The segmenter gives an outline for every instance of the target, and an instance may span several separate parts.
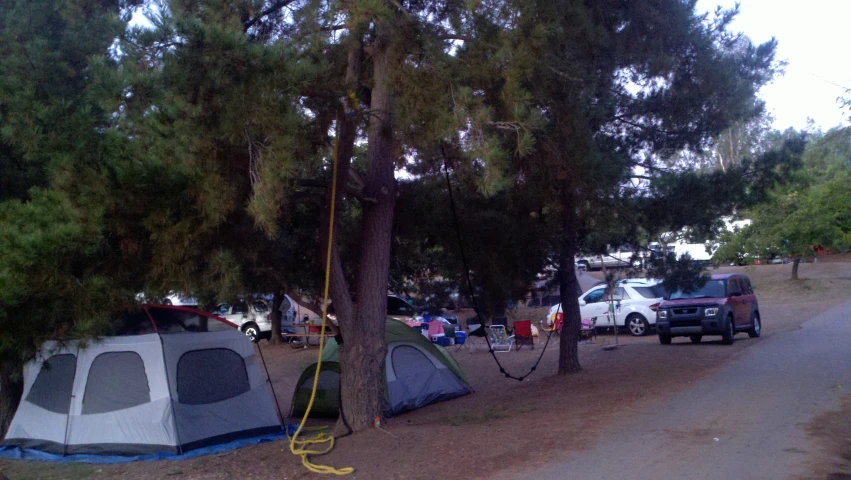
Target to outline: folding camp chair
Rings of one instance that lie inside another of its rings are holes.
[[[519,320],[514,322],[514,342],[517,352],[524,345],[528,345],[530,349],[534,349],[534,344],[532,334],[532,320]]]
[[[454,326],[444,326],[444,334],[446,339],[449,339],[450,343],[450,346],[454,346],[456,351],[466,344],[466,338],[462,338],[458,335]]]
[[[511,351],[515,338],[513,335],[509,336],[504,325],[491,325],[488,329],[488,335],[491,345],[491,349],[495,352],[507,352]]]
[[[555,320],[552,326],[549,327],[545,326],[543,321],[539,321],[539,329],[543,332],[550,337],[550,343],[558,343],[563,323],[564,318],[563,313],[556,313],[555,316]]]
[[[595,328],[597,317],[591,318],[584,318],[581,320],[580,335],[580,342],[593,343],[597,336],[596,327]]]
[[[505,328],[508,335],[513,335],[513,330],[508,327],[508,321],[507,317],[495,317],[494,319],[493,317],[492,325],[501,325]]]
[[[467,320],[467,335],[464,344],[472,354],[472,348],[478,345],[480,341],[483,341],[488,334],[481,324],[481,322],[477,316]]]

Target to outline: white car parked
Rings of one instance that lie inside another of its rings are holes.
[[[609,311],[613,301],[615,326],[620,327],[626,327],[633,336],[640,336],[648,333],[650,326],[655,324],[656,316],[656,309],[663,299],[665,293],[659,281],[652,279],[633,278],[617,281],[610,301],[609,288],[605,285],[594,287],[579,297],[580,314],[582,318],[591,318],[596,317],[596,327],[612,327],[612,316]],[[547,320],[550,325],[555,321],[555,315],[561,312],[561,304],[556,304],[550,309]]]
[[[261,299],[250,299],[246,301],[239,301],[231,304],[223,303],[216,306],[211,313],[224,318],[237,325],[239,329],[249,336],[252,342],[257,342],[261,337],[270,335],[271,329],[271,309],[265,300]]]

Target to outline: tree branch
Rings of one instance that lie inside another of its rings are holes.
[[[249,29],[262,19],[262,18],[271,14],[281,9],[286,7],[290,4],[296,0],[279,0],[271,5],[269,8],[263,11],[257,16],[253,18],[246,21],[243,25],[245,32]]]

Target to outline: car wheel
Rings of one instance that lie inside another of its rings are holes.
[[[260,332],[259,327],[255,324],[251,323],[243,328],[243,332],[248,336],[251,342],[255,343],[259,342],[260,338]]]
[[[636,260],[632,262],[632,267],[635,269],[642,269],[643,267],[642,261],[640,260]]]
[[[646,334],[649,329],[649,324],[643,316],[639,314],[632,314],[627,317],[626,321],[626,325],[630,333],[634,336],[642,336]]]
[[[702,339],[702,335],[690,335],[690,339],[693,344],[697,344],[701,343]]]
[[[672,337],[669,335],[659,335],[659,340],[661,344],[666,345],[670,345],[672,341]]]
[[[750,338],[756,338],[760,337],[761,333],[761,323],[759,313],[755,312],[753,315],[752,324],[751,328],[747,331]]]
[[[724,331],[722,335],[722,342],[726,345],[732,345],[734,342],[735,329],[733,316],[729,316],[724,326]]]
[[[162,300],[162,304],[165,305],[172,305],[172,301],[170,299],[166,298]]]

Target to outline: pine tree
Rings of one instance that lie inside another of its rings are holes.
[[[104,199],[103,176],[105,162],[122,149],[120,138],[110,130],[110,102],[121,94],[106,81],[117,66],[109,54],[111,45],[125,28],[121,15],[124,4],[114,1],[72,0],[4,1],[0,7],[0,119],[0,213],[0,395],[0,432],[5,432],[17,406],[22,387],[22,364],[34,356],[44,341],[94,335],[104,331],[110,315],[128,296],[113,278],[104,274],[104,267],[116,259],[105,234],[107,210]]]
[[[526,153],[524,160],[517,160],[516,172],[528,181],[538,181],[552,211],[554,247],[560,266],[561,294],[566,315],[559,365],[561,374],[580,370],[576,345],[580,322],[573,267],[577,247],[586,243],[588,233],[600,230],[597,225],[636,209],[617,210],[640,195],[646,184],[629,186],[635,168],[642,168],[652,182],[660,170],[660,160],[683,148],[697,150],[736,121],[746,121],[760,113],[761,105],[753,98],[758,88],[773,77],[774,40],[754,47],[745,37],[730,32],[728,28],[737,11],[718,10],[714,15],[698,15],[693,2],[671,1],[612,2],[608,1],[578,2],[568,0],[539,2],[482,2],[476,11],[479,35],[459,50],[458,57],[490,60],[470,74],[473,92],[479,92],[505,120],[521,120],[523,110],[537,112],[542,124],[532,132],[535,141],[529,153],[518,147],[530,142],[516,141],[516,151]]]

